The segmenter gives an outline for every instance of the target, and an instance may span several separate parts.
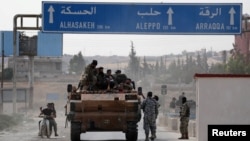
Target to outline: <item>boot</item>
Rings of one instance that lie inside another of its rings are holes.
[[[54,128],[55,136],[58,136],[57,131],[57,125],[55,125]]]
[[[39,136],[41,136],[41,132],[39,130],[38,135]]]
[[[188,133],[185,133],[185,139],[189,139]]]
[[[150,138],[152,140],[154,140],[156,138],[156,134],[154,132]]]
[[[183,134],[182,133],[180,138],[177,139],[185,139]]]
[[[147,133],[146,136],[145,141],[149,141],[149,135]]]

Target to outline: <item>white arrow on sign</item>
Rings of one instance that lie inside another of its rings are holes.
[[[170,7],[167,12],[168,16],[168,25],[172,25],[173,24],[172,17],[173,12],[174,13],[171,7]]]
[[[234,15],[236,12],[233,7],[232,7],[229,12],[230,16],[230,25],[234,25]]]
[[[53,24],[53,14],[55,11],[52,5],[51,5],[48,10],[49,14],[49,23]]]

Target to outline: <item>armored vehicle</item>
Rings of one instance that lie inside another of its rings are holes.
[[[127,141],[137,141],[138,135],[138,125],[137,125],[141,118],[141,110],[140,105],[141,101],[140,98],[140,94],[136,91],[119,91],[115,90],[103,91],[90,91],[84,90],[77,91],[73,88],[76,88],[70,84],[69,84],[67,89],[68,93],[68,98],[66,107],[66,114],[67,118],[70,123],[71,141],[80,141],[80,134],[88,132],[106,132],[110,131],[111,132],[117,131],[125,133],[125,137]]]

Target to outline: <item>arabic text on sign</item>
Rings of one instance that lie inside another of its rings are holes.
[[[203,7],[205,8],[200,8],[201,11],[200,11],[199,15],[202,16],[206,16],[210,18],[214,18],[216,16],[220,16],[221,14],[221,8],[216,8],[216,10],[212,12],[210,10],[208,7]]]
[[[154,10],[154,12],[152,8],[150,8],[150,12],[143,12],[143,13],[139,11],[137,11],[137,15],[142,16],[142,17],[145,16],[156,16],[161,14],[161,12]]]
[[[89,10],[81,10],[73,11],[71,10],[71,6],[66,6],[68,7],[62,6],[62,9],[61,14],[77,15],[91,15],[96,14],[96,7],[91,7],[91,8],[90,12]]]

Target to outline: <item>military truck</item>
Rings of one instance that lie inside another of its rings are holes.
[[[69,122],[70,120],[70,131],[71,141],[80,141],[80,134],[88,132],[108,132],[108,131],[112,132],[117,131],[125,133],[125,137],[127,141],[137,141],[138,137],[138,123],[141,118],[141,111],[140,102],[141,104],[140,92],[136,91],[119,91],[115,90],[103,91],[86,91],[88,90],[80,91],[76,91],[73,86],[69,83],[67,88],[68,94],[68,98],[66,108],[66,115]]]

